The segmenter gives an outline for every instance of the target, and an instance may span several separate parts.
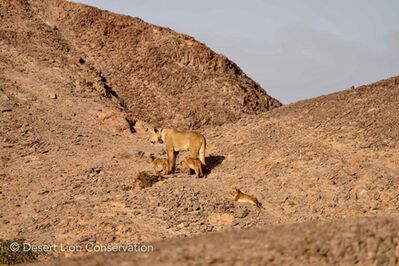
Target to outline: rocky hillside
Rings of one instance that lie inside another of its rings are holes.
[[[231,183],[239,183],[244,187],[253,187],[249,190],[260,196],[269,204],[271,213],[278,222],[293,222],[314,219],[322,219],[363,215],[378,215],[396,212],[398,207],[399,171],[397,164],[399,160],[399,118],[397,114],[399,110],[399,76],[372,84],[288,105],[270,113],[242,119],[233,125],[227,125],[207,131],[211,153],[222,155],[226,157],[220,168],[222,172],[228,173]]]
[[[62,90],[82,97],[93,91],[113,97],[137,119],[161,125],[172,125],[188,128],[197,128],[207,125],[219,125],[237,120],[244,114],[252,114],[266,111],[281,105],[278,101],[268,96],[258,84],[245,75],[239,67],[222,55],[216,53],[187,35],[180,34],[168,29],[152,25],[139,19],[115,14],[79,4],[58,0],[37,1],[19,0],[0,2],[1,21],[0,30],[1,47],[0,62],[4,70],[3,78],[19,83],[9,72],[15,72],[26,78],[32,79],[36,73],[45,74],[62,81]]]
[[[334,224],[337,219],[348,218],[344,225],[337,224],[337,228],[352,228],[353,218],[374,216],[385,217],[397,214],[399,184],[397,162],[399,158],[398,146],[399,76],[377,83],[285,106],[260,115],[249,115],[235,123],[207,129],[204,133],[208,142],[208,174],[206,178],[196,179],[183,173],[172,175],[148,188],[140,189],[136,182],[139,171],[151,171],[151,165],[142,152],[162,155],[163,146],[146,143],[145,134],[122,134],[104,130],[107,119],[88,124],[78,110],[90,103],[95,110],[108,110],[108,102],[98,101],[94,103],[72,99],[64,104],[50,97],[39,99],[20,88],[13,94],[2,93],[3,106],[1,120],[2,147],[1,152],[1,221],[3,225],[0,238],[23,238],[35,244],[80,244],[90,243],[109,244],[154,243],[161,246],[158,240],[187,237],[229,230],[244,230],[252,227],[274,230],[274,225],[329,221]],[[258,198],[263,204],[264,209],[231,201],[228,196],[231,185],[238,187],[243,191]],[[385,249],[378,249],[370,259],[376,261]],[[55,109],[51,115],[44,109],[42,102]],[[346,235],[337,240],[345,243]],[[56,253],[43,258],[63,255]],[[298,231],[294,225],[288,230]],[[235,239],[232,234],[225,239]],[[378,242],[377,235],[371,235]],[[303,227],[313,228],[312,224]],[[389,238],[395,236],[393,231]]]

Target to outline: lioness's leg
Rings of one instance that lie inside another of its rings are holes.
[[[204,139],[202,144],[199,150],[199,159],[201,162],[204,167],[206,164],[205,159],[205,155],[206,143],[205,139]]]
[[[175,155],[173,147],[172,148],[168,148],[166,149],[168,160],[168,164],[169,168],[168,171],[170,172],[175,169]]]

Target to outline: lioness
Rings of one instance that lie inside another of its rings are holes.
[[[156,143],[157,142],[165,144],[165,149],[167,154],[169,165],[169,170],[171,171],[175,169],[176,157],[175,152],[184,151],[188,150],[190,153],[189,158],[198,158],[205,167],[205,155],[206,143],[205,139],[203,135],[199,133],[188,131],[180,131],[174,128],[169,128],[161,129],[151,128],[148,136],[148,140],[152,143]]]
[[[186,158],[186,159],[180,162],[180,167],[181,171],[186,172],[189,174],[190,174],[190,169],[194,170],[197,178],[203,176],[202,165],[201,161],[198,159],[190,158]]]

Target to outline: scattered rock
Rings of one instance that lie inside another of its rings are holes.
[[[57,94],[53,92],[49,92],[47,96],[51,99],[57,99],[58,98]]]
[[[47,190],[43,190],[38,193],[40,195],[44,195],[49,193],[51,191]]]
[[[366,149],[371,148],[372,144],[370,143],[362,143],[364,144],[360,144],[359,147],[363,149]]]
[[[247,208],[237,208],[234,212],[234,216],[235,218],[239,218],[241,219],[247,217],[250,212]]]
[[[0,105],[0,112],[11,112],[12,110],[12,108],[10,107]]]
[[[153,186],[156,183],[164,179],[165,179],[165,177],[161,175],[155,175],[148,172],[142,171],[138,173],[136,179],[139,183],[140,188],[145,188]]]
[[[113,133],[119,133],[121,134],[130,136],[132,134],[131,127],[128,121],[123,112],[115,109],[104,109],[106,110],[102,110],[97,113],[97,118],[93,124],[97,126]]]
[[[0,94],[0,99],[4,101],[8,101],[10,98],[5,94]]]

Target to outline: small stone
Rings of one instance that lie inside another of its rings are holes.
[[[200,210],[201,208],[199,203],[194,203],[192,207],[193,210],[196,211]]]
[[[243,218],[247,217],[249,213],[250,213],[248,209],[244,208],[246,209],[240,209],[242,208],[235,210],[234,213],[235,218]]]
[[[40,195],[44,195],[49,193],[49,190],[43,190],[38,193]]]
[[[372,144],[370,143],[364,143],[359,146],[361,149],[365,149],[370,148]]]
[[[4,106],[1,106],[0,104],[0,112],[8,112],[12,111],[12,108]]]
[[[10,98],[6,95],[4,94],[0,96],[1,99],[5,101],[8,101],[9,99]]]
[[[364,189],[360,189],[356,194],[356,198],[358,199],[365,200],[371,199],[370,198],[368,191]]]
[[[56,93],[50,92],[50,94],[49,92],[47,96],[51,99],[57,99],[57,97],[58,97]]]

